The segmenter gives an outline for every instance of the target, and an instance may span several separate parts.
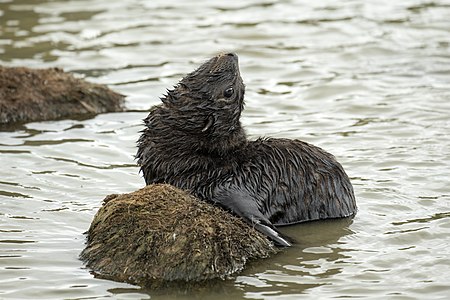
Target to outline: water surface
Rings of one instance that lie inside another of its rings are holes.
[[[450,2],[444,1],[407,0],[403,1],[251,1],[190,1],[23,0],[0,2],[0,63],[8,66],[59,67],[95,82],[106,84],[127,96],[128,112],[104,114],[87,120],[72,119],[24,124],[0,133],[0,299],[95,299],[108,298],[133,299],[324,299],[336,298],[443,299],[450,294],[450,189],[449,185],[450,171]],[[352,220],[336,220],[303,224],[282,230],[297,239],[298,244],[269,259],[250,264],[247,270],[215,287],[190,293],[175,291],[157,292],[122,283],[94,278],[78,259],[85,240],[84,233],[106,194],[133,191],[145,185],[134,162],[135,144],[149,107],[158,103],[165,90],[203,61],[221,51],[234,51],[239,54],[242,75],[247,86],[245,112],[242,120],[250,137],[267,136],[298,138],[317,145],[334,154],[348,172],[354,186],[359,208],[358,215]]]

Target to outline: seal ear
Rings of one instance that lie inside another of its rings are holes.
[[[208,118],[204,127],[201,131],[202,132],[206,132],[214,123],[214,119],[212,115],[208,116]]]

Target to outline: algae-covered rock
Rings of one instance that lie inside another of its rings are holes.
[[[85,261],[87,266],[103,277],[146,286],[161,286],[176,282],[183,283],[190,282],[194,283],[211,279],[224,278],[241,270],[249,259],[265,258],[276,251],[273,245],[268,239],[238,218],[219,208],[195,198],[186,192],[169,185],[150,185],[129,194],[110,195],[105,198],[103,205],[96,214],[88,232],[87,246],[81,254],[81,259]]]
[[[82,79],[76,78],[72,75],[58,68],[42,69],[33,69],[22,67],[13,67],[11,68],[0,66],[0,125],[38,121],[58,119],[71,116],[79,116],[94,115],[99,113],[110,112],[123,111],[124,96],[113,91],[103,85],[90,83]]]

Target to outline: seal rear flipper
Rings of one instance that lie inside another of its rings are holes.
[[[228,210],[242,218],[250,225],[273,241],[277,246],[288,247],[292,245],[292,241],[290,238],[286,237],[276,229],[272,223],[261,213],[257,204],[257,200],[253,198],[246,192],[239,189],[230,189],[226,190],[222,190],[216,194],[216,196],[213,200],[224,208]]]

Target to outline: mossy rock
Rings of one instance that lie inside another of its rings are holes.
[[[81,254],[81,259],[85,261],[87,266],[102,277],[145,286],[159,287],[174,283],[186,284],[203,282],[215,279],[223,279],[242,270],[247,262],[252,259],[264,258],[276,252],[276,249],[268,239],[243,221],[218,207],[202,201],[181,190],[169,185],[150,185],[129,194],[110,195],[105,198],[103,205],[96,214],[88,232],[87,246]]]
[[[92,116],[99,113],[123,111],[124,96],[113,91],[104,85],[91,83],[65,72],[59,68],[41,69],[32,69],[24,67],[6,67],[0,66],[0,126],[8,124],[59,119],[75,116],[79,117]]]

